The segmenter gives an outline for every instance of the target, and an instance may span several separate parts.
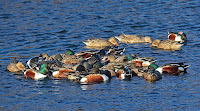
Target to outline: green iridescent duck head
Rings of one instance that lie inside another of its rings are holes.
[[[40,67],[39,73],[40,72],[42,74],[48,74],[49,72],[48,68],[47,63],[43,63]]]
[[[73,51],[69,49],[64,53],[67,55],[74,55],[74,51]]]
[[[158,65],[154,63],[153,63],[148,66],[152,68],[155,70],[158,68]]]

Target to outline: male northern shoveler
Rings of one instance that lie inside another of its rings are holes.
[[[100,71],[100,73],[98,74],[90,74],[81,78],[80,81],[82,83],[96,83],[103,82],[107,81],[111,79],[111,73],[109,71],[105,70],[106,71]]]
[[[96,39],[88,39],[82,43],[85,43],[86,45],[86,46],[101,47],[116,46],[118,46],[119,45],[116,39],[114,38],[116,37],[110,37],[109,40],[103,39],[104,38]]]
[[[116,74],[118,78],[123,80],[126,79],[130,79],[134,76],[133,75],[128,67],[124,68],[118,69]]]
[[[143,57],[137,57],[132,60],[128,62],[131,63],[135,63],[135,65],[141,67],[146,66],[150,66],[151,64],[155,64],[156,60],[153,60],[153,58]]]
[[[15,59],[7,66],[8,71],[13,72],[19,72],[27,70],[26,69],[25,65],[21,62],[20,62]]]
[[[71,73],[75,73],[75,71],[70,69],[61,69],[57,71],[55,71],[52,73],[53,77],[60,78],[68,78],[67,74]]]
[[[177,34],[173,32],[168,31],[168,39],[176,41],[182,43],[186,40],[186,34],[185,34],[181,31]]]
[[[182,72],[186,73],[186,69],[191,65],[184,65],[184,62],[180,62],[182,63],[172,63],[166,64],[157,68],[156,70],[160,72],[161,74],[166,72],[167,73],[174,75],[177,75],[181,73]]]
[[[152,41],[151,37],[148,36],[144,37],[140,37],[136,35],[125,35],[122,31],[122,35],[118,36],[115,36],[115,38],[116,38],[120,41],[118,42],[130,44],[131,43],[152,43]]]
[[[125,46],[124,48],[114,47],[110,47],[112,48],[109,48],[106,54],[109,55],[122,55],[125,50]]]
[[[83,83],[95,83],[107,81],[109,80],[109,77],[104,74],[91,74],[87,76],[86,76],[82,78],[81,78],[80,82]]]
[[[39,63],[42,63],[40,62],[45,61],[46,58],[45,57],[44,59],[42,54],[40,55],[35,57],[28,60],[27,63],[28,67],[31,69],[33,69],[37,67]]]
[[[74,51],[73,51],[69,49],[65,52],[65,55],[74,55]]]
[[[47,74],[43,74],[36,70],[32,69],[29,69],[25,71],[24,74],[26,79],[30,78],[36,80],[41,80],[49,76]]]
[[[184,44],[179,44],[179,43],[172,41],[174,40],[168,40],[170,39],[166,40],[163,40],[163,41],[156,39],[156,41],[155,39],[151,45],[151,47],[154,47],[166,50],[181,50],[181,46]]]

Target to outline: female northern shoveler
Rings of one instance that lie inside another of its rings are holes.
[[[184,44],[179,44],[179,43],[172,41],[174,40],[168,40],[170,39],[166,40],[163,40],[163,41],[156,39],[156,41],[155,39],[151,45],[151,47],[154,47],[166,50],[181,50],[181,46]]]
[[[149,71],[147,72],[142,76],[147,80],[150,81],[156,81],[162,78],[162,75],[157,71]]]
[[[152,43],[152,41],[151,37],[148,36],[144,37],[140,37],[136,35],[125,35],[122,31],[122,35],[118,36],[115,36],[115,38],[116,38],[120,41],[118,42],[130,44],[131,43]]]
[[[19,72],[27,70],[26,69],[25,65],[21,62],[20,62],[15,59],[7,66],[8,71],[13,72]]]
[[[85,43],[87,45],[85,46],[99,47],[103,47],[114,46],[118,46],[119,45],[117,41],[114,37],[110,37],[109,40],[103,39],[104,38],[96,39],[88,39],[82,43]]]
[[[186,34],[185,34],[181,31],[177,34],[173,32],[168,31],[168,39],[176,41],[182,43],[186,40]]]
[[[166,72],[173,75],[177,75],[181,73],[182,72],[186,73],[186,69],[191,65],[184,65],[184,62],[180,62],[182,63],[172,63],[166,64],[162,66],[157,68],[156,70],[160,72],[161,74]]]

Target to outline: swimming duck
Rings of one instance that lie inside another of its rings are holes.
[[[78,63],[83,60],[83,58],[78,56],[72,55],[67,55],[62,59],[61,63],[62,62],[66,64],[74,64]]]
[[[103,39],[104,38],[94,39],[88,39],[82,43],[85,43],[86,45],[86,46],[101,47],[107,47],[114,46],[118,46],[119,45],[116,39],[114,38],[116,37],[110,37],[109,40]]]
[[[30,78],[36,80],[41,80],[48,77],[48,75],[47,74],[43,74],[36,70],[32,69],[29,69],[25,71],[24,74],[26,79]]]
[[[115,62],[116,58],[114,55],[105,55],[107,56],[103,56],[102,59],[103,62],[109,62],[107,63],[111,62]]]
[[[39,63],[40,64],[43,60],[44,62],[46,58],[43,58],[43,56],[41,53],[40,55],[30,59],[27,61],[27,64],[30,69],[33,69],[37,67]],[[37,68],[37,70],[38,70],[38,69]]]
[[[162,75],[157,71],[152,71],[151,70],[147,71],[147,72],[143,74],[143,77],[147,80],[152,82],[155,81],[162,79]]]
[[[11,72],[19,72],[27,70],[26,69],[25,65],[21,62],[20,62],[15,59],[7,66],[7,70]]]
[[[187,68],[191,65],[184,65],[184,62],[180,62],[182,63],[172,63],[166,64],[157,68],[156,70],[160,72],[161,74],[166,72],[167,73],[173,75],[177,75],[183,72],[184,73],[186,73]]]
[[[181,46],[184,44],[179,44],[179,43],[172,41],[174,40],[168,40],[170,39],[166,40],[163,40],[163,41],[156,39],[156,41],[155,39],[151,45],[151,47],[154,47],[166,50],[181,50]]]
[[[99,50],[90,50],[78,52],[74,55],[79,56],[83,56],[88,54],[92,55],[96,55],[100,56],[105,55],[105,50],[103,49]]]
[[[177,42],[183,43],[186,39],[186,34],[185,34],[181,31],[177,34],[173,32],[168,31],[168,39],[173,40]]]
[[[55,60],[62,61],[63,57],[62,58],[61,54],[57,54],[50,56],[50,60]]]
[[[141,67],[146,66],[150,66],[151,64],[155,64],[156,60],[153,60],[153,58],[143,57],[137,57],[132,60],[128,62],[131,63],[135,63],[136,66]]]
[[[106,70],[107,71],[103,71],[103,73],[97,74],[90,74],[81,78],[80,81],[82,83],[96,83],[103,82],[107,81],[111,79],[111,73],[110,72]]]
[[[125,46],[124,48],[112,47],[108,49],[106,50],[108,50],[106,54],[109,55],[122,55],[125,50]]]
[[[126,79],[131,79],[133,75],[132,73],[131,75],[131,70],[127,67],[123,68],[121,68],[117,70],[116,74],[118,78],[123,80]]]
[[[52,73],[53,77],[58,78],[68,78],[68,74],[71,73],[75,73],[75,71],[71,69],[61,69],[57,71],[55,71]]]
[[[118,42],[130,44],[133,43],[152,43],[152,41],[151,37],[148,36],[144,37],[140,37],[136,35],[125,35],[122,31],[122,35],[118,36],[115,36],[115,38],[116,38],[120,41]]]

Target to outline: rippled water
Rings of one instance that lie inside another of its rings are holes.
[[[200,110],[200,77],[199,73],[200,41],[200,6],[199,0],[156,0],[148,0],[144,1],[140,0],[110,0],[106,1],[90,0],[85,1],[79,0],[73,0],[69,1],[61,0],[9,0],[5,1],[0,1],[0,73],[0,110],[90,110]],[[150,48],[148,44],[119,44],[126,47],[125,54],[129,54],[140,53],[140,56],[155,57],[159,65],[171,62],[186,62],[191,65],[188,69],[188,73],[182,76],[177,76],[163,75],[162,79],[153,83],[149,83],[142,78],[135,77],[130,81],[123,81],[113,78],[110,82],[90,85],[82,85],[64,80],[48,80],[42,81],[26,80],[23,75],[17,75],[7,71],[6,67],[12,60],[15,57],[24,62],[32,57],[44,52],[50,55],[64,53],[68,48],[77,51],[86,50],[82,41],[89,38],[107,38],[121,34],[121,31],[127,34],[135,34],[145,36],[150,36],[154,39],[161,39],[163,40],[167,38],[167,31],[173,31],[175,32],[182,31],[187,34],[188,40],[181,50],[177,51],[164,51]]]

